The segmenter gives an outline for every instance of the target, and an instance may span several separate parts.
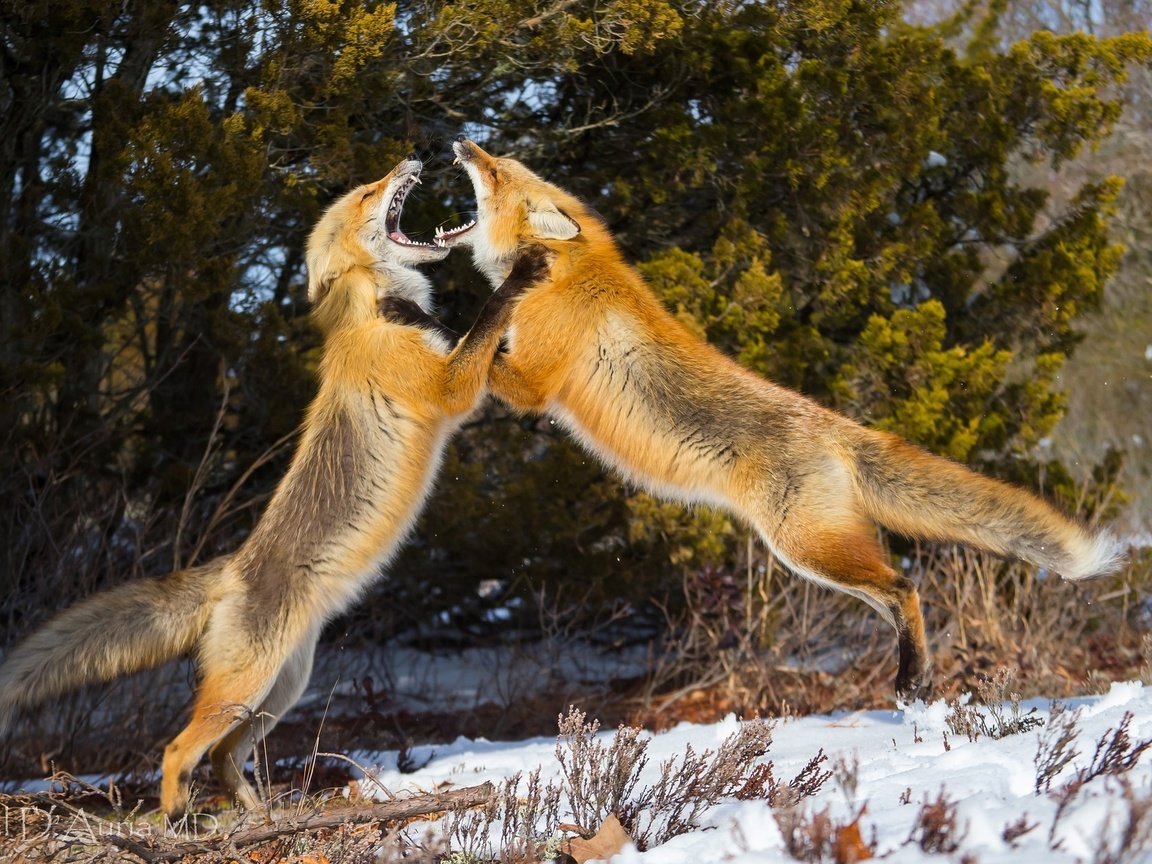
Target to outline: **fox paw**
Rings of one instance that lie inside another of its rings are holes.
[[[918,675],[904,674],[898,675],[895,684],[897,698],[902,702],[909,703],[919,700],[926,703],[930,701],[933,689],[932,682],[932,672],[931,667],[926,667]]]
[[[551,264],[554,259],[553,253],[543,245],[534,244],[525,248],[520,254],[515,262],[507,280],[514,282],[519,286],[527,287],[544,280],[548,277]]]

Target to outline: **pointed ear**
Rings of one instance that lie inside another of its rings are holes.
[[[534,208],[528,211],[528,220],[538,239],[569,240],[580,234],[581,229],[579,224],[549,201],[542,201]]]

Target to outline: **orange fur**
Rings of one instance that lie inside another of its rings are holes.
[[[661,304],[636,271],[625,262],[608,230],[580,201],[513,160],[493,157],[468,140],[454,146],[477,191],[477,225],[443,235],[449,244],[470,244],[476,266],[497,284],[524,244],[541,243],[555,256],[549,281],[529,291],[514,307],[505,353],[498,356],[489,373],[492,392],[518,410],[547,413],[565,425],[578,441],[633,482],[665,497],[720,506],[742,517],[789,567],[802,576],[862,598],[896,627],[901,649],[896,688],[902,695],[928,692],[930,665],[916,586],[889,566],[875,536],[876,523],[913,536],[963,542],[1036,563],[1077,579],[1118,567],[1119,547],[1108,534],[1093,532],[1069,520],[1032,495],[925,452],[892,435],[864,427],[797,394],[750,373],[687,330]]]
[[[431,286],[413,265],[445,256],[449,250],[406,240],[398,228],[400,203],[417,179],[421,164],[410,159],[378,182],[357,188],[335,203],[314,228],[308,247],[309,292],[315,320],[325,334],[319,390],[307,413],[297,452],[257,526],[237,551],[204,567],[119,587],[85,600],[48,622],[11,653],[0,671],[0,729],[17,711],[85,682],[106,680],[195,650],[200,676],[190,722],[165,749],[160,803],[169,819],[178,820],[188,807],[191,772],[208,750],[219,778],[244,807],[257,807],[257,796],[242,774],[254,745],[298,699],[309,679],[316,640],[324,623],[350,605],[379,574],[408,533],[432,485],[448,437],[483,397],[488,370],[510,313],[509,301],[531,280],[531,266],[490,299],[473,329],[454,348],[440,331],[399,323],[377,313],[378,302],[401,300],[427,313]]]

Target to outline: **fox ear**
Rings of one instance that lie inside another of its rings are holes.
[[[538,239],[569,240],[580,234],[581,229],[579,224],[549,201],[543,201],[537,209],[530,209],[528,213],[528,220]]]

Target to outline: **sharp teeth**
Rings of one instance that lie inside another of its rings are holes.
[[[459,156],[455,156],[452,162],[452,165],[457,165],[462,164]]]

